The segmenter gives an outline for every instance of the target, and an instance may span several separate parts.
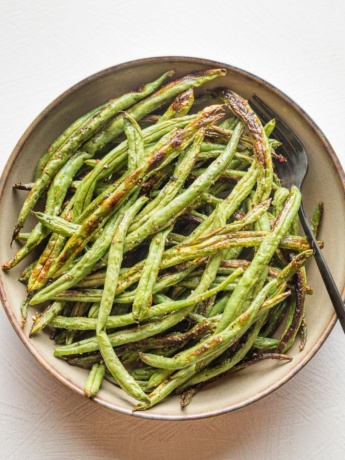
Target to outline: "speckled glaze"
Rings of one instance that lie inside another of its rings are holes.
[[[12,249],[9,244],[14,225],[23,200],[23,192],[13,191],[12,183],[31,181],[35,165],[47,146],[75,119],[87,111],[113,97],[140,86],[144,82],[151,81],[166,70],[174,69],[178,77],[194,71],[217,67],[227,68],[227,75],[197,90],[197,95],[219,86],[229,87],[248,99],[254,92],[268,103],[280,117],[288,123],[306,147],[310,163],[309,172],[303,187],[303,194],[306,211],[310,214],[315,204],[320,201],[325,202],[325,215],[320,236],[325,242],[324,253],[339,288],[344,290],[345,266],[337,261],[345,259],[345,246],[342,242],[345,225],[345,176],[336,155],[324,135],[302,109],[276,88],[255,76],[234,67],[214,61],[184,57],[158,57],[129,62],[107,69],[88,78],[74,86],[59,97],[36,118],[19,141],[11,155],[1,178],[0,191],[0,211],[2,230],[0,234],[0,246],[1,262],[7,260],[16,251],[15,242]],[[229,375],[207,387],[195,396],[191,404],[181,411],[177,397],[172,397],[146,412],[132,412],[134,401],[112,384],[105,382],[95,401],[100,404],[123,413],[154,419],[177,420],[193,419],[211,416],[235,410],[254,402],[278,388],[297,373],[314,355],[326,339],[335,324],[336,319],[333,309],[314,262],[307,266],[308,284],[314,288],[314,295],[307,299],[308,342],[304,351],[300,353],[297,342],[291,351],[292,363],[282,365],[269,362],[264,362],[244,371]],[[86,376],[85,371],[71,366],[53,356],[53,344],[44,332],[31,339],[27,338],[29,325],[21,329],[20,303],[25,294],[25,288],[17,280],[23,264],[8,273],[0,272],[0,294],[7,315],[14,329],[29,350],[48,372],[74,391],[82,395]]]

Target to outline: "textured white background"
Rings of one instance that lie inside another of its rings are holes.
[[[345,166],[344,130],[345,108],[345,36],[344,31],[345,3],[338,0],[296,0],[285,2],[254,0],[143,1],[137,0],[61,0],[57,2],[52,0],[1,0],[0,5],[0,170],[23,132],[42,109],[63,91],[83,78],[108,66],[138,58],[163,55],[181,55],[208,58],[225,62],[252,72],[276,85],[301,105],[323,130]],[[288,383],[273,394],[243,410],[214,418],[187,422],[161,422],[134,418],[109,411],[73,393],[49,376],[36,362],[18,339],[0,307],[0,459],[20,459],[186,459],[343,459],[345,450],[345,338],[338,323],[322,348],[308,365]]]

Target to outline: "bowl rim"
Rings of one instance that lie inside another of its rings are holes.
[[[53,108],[78,89],[99,78],[126,68],[136,67],[150,63],[166,62],[187,63],[201,64],[216,68],[223,67],[243,76],[251,78],[281,98],[294,108],[310,126],[325,148],[331,160],[341,182],[344,195],[345,195],[345,173],[339,160],[333,148],[323,132],[307,113],[295,101],[282,91],[264,79],[250,72],[229,64],[205,58],[171,55],[173,56],[159,56],[137,59],[118,64],[104,69],[86,77],[70,87],[53,100],[30,124],[19,139],[7,161],[0,178],[0,201],[1,201],[10,170],[27,139]],[[336,314],[334,311],[329,323],[313,347],[309,349],[300,363],[281,378],[263,390],[237,404],[212,411],[191,414],[171,415],[158,414],[148,411],[136,411],[112,404],[98,396],[92,400],[107,408],[128,415],[132,415],[147,419],[176,421],[191,420],[216,416],[240,409],[263,398],[287,382],[305,366],[321,347],[331,332],[337,320]],[[3,278],[8,275],[0,269],[0,297],[6,314],[15,332],[36,360],[55,378],[69,388],[88,399],[80,387],[58,372],[52,365],[47,362],[34,347],[32,341],[26,334],[16,319],[7,299]],[[341,295],[345,296],[345,284]]]

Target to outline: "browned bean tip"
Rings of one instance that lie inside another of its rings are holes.
[[[19,190],[30,191],[33,187],[34,183],[16,183],[13,185],[13,189]]]
[[[257,160],[260,165],[266,168],[267,156],[265,150],[267,147],[267,143],[265,139],[263,139],[263,130],[259,118],[251,108],[247,100],[246,100],[233,91],[226,89],[219,90],[220,95],[229,105],[235,114],[241,118],[246,124],[254,140],[254,149]]]
[[[189,388],[183,392],[180,396],[180,404],[181,408],[185,408],[191,401],[194,395],[199,391],[206,385],[203,382]]]
[[[274,352],[270,352],[268,353],[262,353],[253,355],[251,359],[244,361],[236,366],[233,367],[230,372],[234,372],[243,369],[259,362],[263,360],[270,359],[280,360],[289,362],[293,360],[292,356],[286,354]]]

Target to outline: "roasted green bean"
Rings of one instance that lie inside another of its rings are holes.
[[[173,72],[167,72],[138,90],[119,96],[79,117],[43,152],[31,184],[16,184],[15,188],[29,191],[19,215],[13,235],[22,248],[1,267],[8,271],[32,252],[34,256],[20,275],[20,281],[27,284],[28,292],[21,304],[22,323],[29,322],[31,305],[35,307],[30,337],[47,329],[56,343],[55,356],[89,371],[84,390],[89,398],[96,396],[105,377],[138,402],[135,410],[149,409],[174,391],[181,394],[183,408],[205,384],[226,373],[243,368],[266,357],[288,360],[287,352],[301,334],[300,351],[305,347],[306,294],[313,292],[307,283],[305,264],[314,253],[307,239],[298,233],[298,212],[302,196],[296,187],[282,188],[272,160],[280,161],[279,142],[274,138],[275,120],[263,125],[246,100],[229,89],[217,89],[205,98],[193,90],[224,75],[224,69],[211,69],[185,76],[157,89]],[[19,233],[30,212],[37,223],[31,232]],[[320,228],[322,206],[318,204],[313,217],[314,233]],[[40,198],[43,206],[35,207]]]

